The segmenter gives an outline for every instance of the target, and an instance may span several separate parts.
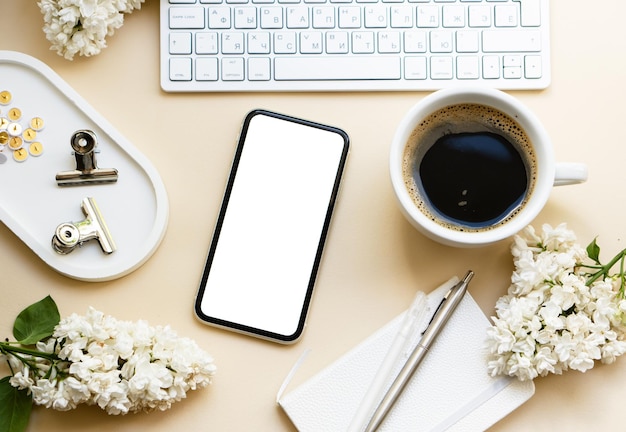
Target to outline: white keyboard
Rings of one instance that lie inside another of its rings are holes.
[[[171,92],[262,91],[337,91],[434,90],[459,85],[477,85],[509,90],[545,89],[550,80],[549,0],[160,0],[161,88]]]

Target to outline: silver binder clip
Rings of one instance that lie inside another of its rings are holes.
[[[61,224],[56,228],[55,233],[52,239],[52,245],[55,251],[61,254],[67,254],[71,252],[78,246],[82,245],[82,243],[97,238],[104,253],[110,254],[116,250],[116,246],[102,215],[94,199],[90,197],[83,199],[81,207],[87,219],[79,222],[66,222]]]
[[[71,171],[59,172],[56,176],[56,181],[59,186],[74,186],[95,183],[112,183],[117,181],[118,177],[118,171],[112,168],[102,169],[97,167],[95,149],[97,145],[97,139],[95,133],[89,130],[79,130],[74,133],[71,138],[71,145],[74,151],[76,162],[76,169]]]

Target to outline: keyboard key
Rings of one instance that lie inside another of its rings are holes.
[[[480,47],[479,38],[479,33],[476,31],[458,31],[456,34],[456,51],[460,53],[477,53]]]
[[[300,39],[300,52],[304,54],[321,54],[323,49],[322,41],[323,33],[321,32],[302,32]]]
[[[489,55],[483,57],[483,79],[496,79],[500,78],[500,60],[499,56],[495,55]]]
[[[222,69],[221,76],[222,80],[227,81],[240,81],[244,80],[244,58],[222,58]]]
[[[274,52],[277,54],[296,54],[296,46],[297,34],[294,32],[276,32],[274,35]]]
[[[271,79],[271,63],[269,58],[265,57],[254,57],[249,59],[248,60],[248,79],[252,81],[267,81]]]
[[[244,54],[244,32],[223,32],[222,35],[222,53],[227,54]]]
[[[320,29],[324,28],[331,29],[335,27],[335,6],[318,6],[313,8],[312,12],[313,18],[313,28]]]
[[[387,28],[387,8],[384,6],[378,6],[369,6],[365,8],[365,15],[364,19],[366,28]]]
[[[237,29],[255,29],[257,26],[257,8],[253,6],[246,6],[244,7],[237,7],[234,11],[234,27]]]
[[[196,35],[196,54],[218,54],[218,32],[197,32]]]
[[[326,33],[326,52],[332,54],[347,54],[349,51],[349,36],[348,32],[342,31],[334,31]]]
[[[218,59],[214,57],[202,57],[196,59],[196,80],[201,81],[217,81],[219,76],[218,73]]]
[[[431,78],[437,80],[446,80],[454,78],[453,61],[452,57],[445,56],[447,57],[431,57]]]
[[[308,28],[310,25],[309,8],[306,6],[300,5],[287,8],[286,15],[286,25],[288,29]]]
[[[405,52],[410,53],[426,53],[427,47],[427,33],[424,31],[408,31],[404,33],[404,48]]]
[[[430,35],[431,41],[430,48],[432,53],[451,53],[453,49],[453,43],[452,45],[453,36],[453,32],[443,31],[432,31]]]
[[[170,80],[175,81],[190,81],[192,77],[192,62],[191,58],[181,58],[177,57],[175,58],[171,58],[169,62],[169,74]]]
[[[169,34],[169,54],[191,54],[191,33],[187,32],[177,32]]]
[[[391,32],[378,32],[378,53],[400,53],[400,33],[393,31]]]
[[[350,56],[316,57],[306,56],[308,57],[278,57],[274,59],[275,69],[275,79],[280,81],[285,80],[346,80],[353,79],[366,80],[389,79],[401,79],[401,73],[400,57],[395,56]]]
[[[422,56],[417,57],[405,57],[405,79],[414,80],[423,80],[427,78],[427,66],[426,57]]]
[[[457,70],[457,78],[462,80],[473,79],[477,79],[480,77],[479,70],[479,57],[475,56],[459,56],[457,59],[456,72]]]
[[[208,28],[213,29],[227,29],[231,28],[231,8],[226,6],[216,6],[208,8]]]
[[[508,67],[521,67],[522,63],[522,57],[518,55],[505,55],[503,58],[503,65],[505,68]]]
[[[483,32],[483,51],[488,53],[499,52],[537,52],[541,51],[541,34],[537,31],[519,31],[515,30],[499,31],[493,31],[489,30]]]
[[[541,0],[513,0],[518,3],[519,1],[520,5],[521,25],[525,27],[537,27],[541,25]]]
[[[542,61],[541,56],[535,55],[527,55],[524,59],[524,70],[525,78],[530,79],[538,79],[542,77]]]
[[[407,5],[400,5],[391,7],[390,12],[390,24],[392,28],[409,28],[413,27],[413,8]]]
[[[340,7],[339,12],[339,28],[361,28],[361,8],[357,6],[346,6],[344,7]]]
[[[469,27],[490,27],[492,22],[491,15],[491,7],[487,5],[470,5],[469,8]]]
[[[374,32],[354,32],[352,35],[352,52],[356,54],[369,54],[374,53],[375,46],[374,37],[375,36]]]
[[[506,79],[518,79],[522,77],[522,71],[521,67],[504,67],[503,70],[503,77]]]
[[[200,7],[171,7],[169,10],[169,29],[203,29],[205,25],[204,12],[204,8]]]
[[[517,7],[513,5],[496,5],[495,8],[495,23],[496,27],[516,27],[518,22]]]
[[[439,27],[439,10],[438,6],[434,6],[430,5],[428,6],[422,5],[417,7],[417,27],[428,28],[434,28]]]
[[[465,7],[461,5],[445,5],[443,8],[443,27],[450,28],[458,28],[465,27]]]
[[[253,54],[270,54],[270,32],[249,32],[247,38],[248,42],[247,49],[248,53]]]
[[[283,26],[283,11],[282,7],[278,6],[268,6],[266,7],[262,7],[260,11],[260,16],[261,28],[266,29],[281,29]]]

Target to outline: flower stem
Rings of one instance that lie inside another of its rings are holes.
[[[626,277],[624,273],[624,260],[626,256],[626,249],[624,249],[616,255],[612,260],[605,265],[599,266],[590,266],[587,268],[597,268],[600,270],[595,273],[587,280],[586,285],[589,286],[601,277],[605,277],[609,276],[609,272],[616,263],[621,260],[620,269],[620,277],[621,281],[620,286],[620,294],[623,298],[624,294],[624,290],[626,283]]]
[[[57,360],[59,359],[57,355],[53,353],[48,353],[33,349],[27,348],[21,346],[15,345],[9,342],[0,342],[0,352],[4,354],[13,353],[17,353],[30,355],[36,357],[44,358],[50,360]]]

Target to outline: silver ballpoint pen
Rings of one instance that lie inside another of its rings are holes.
[[[372,432],[377,430],[408,383],[418,366],[424,358],[432,344],[460,302],[467,291],[468,285],[474,274],[472,271],[468,271],[464,278],[447,292],[432,318],[427,328],[405,364],[381,401],[365,429],[365,432]]]

